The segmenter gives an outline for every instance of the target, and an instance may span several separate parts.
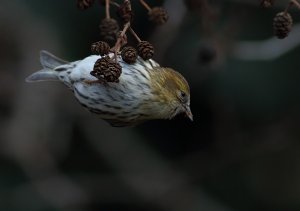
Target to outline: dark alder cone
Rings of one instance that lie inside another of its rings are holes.
[[[110,60],[112,61],[109,64],[109,71],[105,76],[106,81],[111,82],[119,82],[119,78],[122,72],[122,68],[120,64],[115,62],[115,61]]]
[[[105,57],[103,57],[99,59],[95,62],[93,69],[94,70],[90,72],[90,74],[99,79],[104,79],[104,77],[103,72],[107,72],[109,69],[109,58]]]
[[[99,80],[103,80],[107,82],[118,82],[119,80],[119,78],[122,72],[122,67],[117,63],[108,57],[103,57],[99,59],[98,59],[95,64],[93,69],[94,70],[90,72],[91,75],[99,79]]]
[[[117,21],[114,19],[110,18],[108,19],[103,19],[100,24],[99,26],[100,30],[100,35],[103,40],[108,42],[111,43],[115,42],[116,40],[116,34],[117,34],[119,30],[119,26]]]
[[[124,23],[126,23],[132,21],[133,14],[131,8],[130,2],[128,1],[124,1],[124,3],[120,5],[120,6],[117,11],[117,14]]]
[[[275,36],[277,36],[277,38],[282,39],[288,36],[288,35],[291,30],[293,22],[292,18],[290,14],[286,12],[279,12],[281,13],[277,13],[273,20],[273,28]]]
[[[145,60],[151,59],[153,57],[154,53],[154,48],[152,44],[147,41],[141,41],[137,46],[138,51],[138,55]]]
[[[100,41],[96,42],[91,45],[91,49],[92,53],[97,54],[102,56],[108,54],[110,49],[110,47],[108,43],[103,41]]]
[[[83,10],[87,9],[92,6],[95,0],[77,0],[77,7],[81,10]]]
[[[261,4],[260,2],[261,7],[265,8],[269,8],[273,6],[274,2],[274,0],[261,0]]]
[[[126,46],[128,47],[125,47],[122,49],[121,56],[123,60],[124,61],[129,64],[132,64],[136,62],[137,57],[137,53],[136,49],[130,46]]]
[[[147,14],[149,15],[149,19],[150,21],[155,23],[158,24],[162,24],[166,23],[168,19],[168,15],[166,10],[164,8],[160,7],[155,7]]]

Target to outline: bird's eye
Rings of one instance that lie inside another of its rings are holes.
[[[187,94],[185,92],[181,91],[180,90],[179,97],[182,102],[187,102],[188,98],[187,100]]]
[[[187,97],[186,96],[186,93],[182,91],[180,93],[180,97],[183,98]]]

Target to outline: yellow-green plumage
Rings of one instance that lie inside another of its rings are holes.
[[[157,97],[159,101],[165,102],[169,102],[171,100],[177,100],[178,91],[182,91],[189,95],[190,93],[189,85],[185,79],[181,74],[170,68],[169,68],[158,67],[158,68],[153,70],[149,72],[151,76],[151,82],[150,82],[153,88],[153,92],[156,97]]]
[[[152,115],[159,119],[170,119],[174,117],[177,113],[185,112],[184,107],[189,107],[190,101],[190,89],[188,83],[182,75],[176,71],[170,68],[156,67],[158,68],[153,69],[149,71],[150,78],[151,92],[153,97],[151,100],[152,102],[146,105],[144,109],[147,110],[154,110]],[[186,102],[182,102],[181,94],[186,93]]]

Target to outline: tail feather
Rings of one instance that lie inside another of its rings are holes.
[[[41,70],[34,73],[33,74],[26,78],[26,82],[30,82],[47,81],[57,81],[58,79],[57,72],[53,70],[58,66],[69,63],[55,56],[48,52],[43,50],[43,51],[40,52],[40,61],[44,69]]]
[[[43,69],[41,70],[36,72],[32,74],[25,79],[26,82],[31,82],[48,81],[57,81],[59,80],[57,75],[58,74],[53,71],[54,70],[47,69]]]
[[[44,50],[43,49],[40,53],[40,61],[42,65],[44,68],[53,69],[57,67],[58,66],[65,64],[69,63],[68,62],[61,59],[48,52]]]

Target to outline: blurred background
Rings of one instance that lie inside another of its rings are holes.
[[[277,1],[271,9],[261,9],[259,1],[243,0],[185,0],[146,1],[152,6],[163,6],[168,10],[170,19],[164,26],[156,26],[148,22],[146,10],[136,1],[132,1],[135,14],[133,27],[143,39],[151,41],[156,49],[155,59],[163,66],[169,66],[181,72],[189,81],[191,88],[191,106],[194,116],[194,123],[180,116],[172,121],[151,121],[133,128],[113,128],[81,107],[70,92],[60,83],[50,82],[26,84],[24,78],[40,68],[38,51],[45,49],[62,58],[71,61],[81,59],[90,54],[90,44],[99,40],[99,24],[104,15],[104,9],[97,4],[85,11],[78,11],[75,0],[1,0],[0,7],[0,210],[7,211],[207,211],[223,211],[282,210],[287,211],[300,210],[300,79],[299,46],[300,40],[299,11],[295,9],[289,10],[294,20],[294,27],[288,38],[279,40],[273,36],[272,21],[275,14],[283,10],[289,1]]]

